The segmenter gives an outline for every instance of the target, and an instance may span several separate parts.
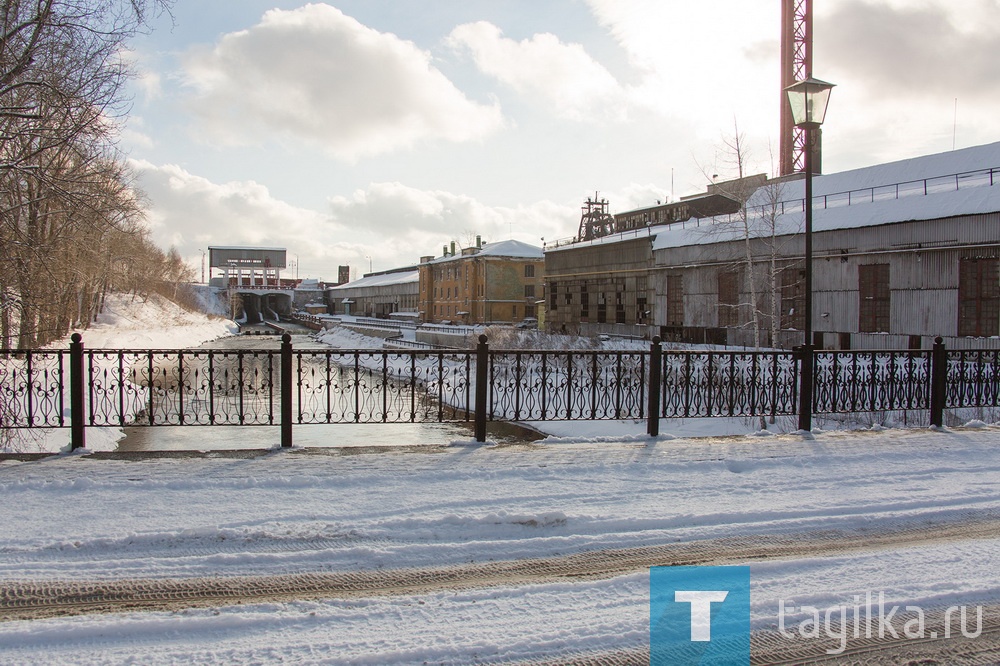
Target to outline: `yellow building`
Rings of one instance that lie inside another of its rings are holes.
[[[514,323],[537,318],[536,302],[542,298],[544,259],[542,249],[517,240],[510,240],[480,245],[477,237],[477,246],[456,252],[454,242],[441,257],[422,257],[419,266],[420,308],[424,322],[483,323]]]

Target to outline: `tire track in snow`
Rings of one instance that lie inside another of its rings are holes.
[[[879,666],[887,664],[906,664],[912,666],[994,665],[1000,663],[1000,606],[988,605],[983,607],[982,625],[972,618],[964,629],[971,635],[965,636],[957,619],[952,618],[950,636],[940,630],[945,626],[946,609],[934,609],[926,612],[923,625],[926,629],[922,638],[907,638],[900,629],[916,615],[904,613],[895,618],[896,638],[886,631],[883,638],[878,635],[877,622],[873,622],[871,637],[867,637],[863,625],[859,626],[859,638],[854,638],[854,624],[848,623],[845,630],[846,642],[842,645],[839,639],[826,637],[806,639],[795,635],[794,627],[786,631],[793,639],[774,631],[754,631],[751,636],[751,650],[750,663],[755,666],[779,666],[805,664],[849,664],[853,666]],[[522,661],[523,666],[605,666],[649,665],[651,652],[647,645],[639,648],[565,654],[549,659]]]
[[[752,537],[730,537],[644,547],[597,550],[567,556],[472,563],[444,567],[254,576],[84,581],[11,581],[0,584],[0,621],[23,620],[72,615],[143,610],[147,611],[300,600],[422,594],[443,590],[488,587],[512,587],[574,579],[604,579],[662,565],[727,564],[790,557],[814,557],[957,540],[994,538],[1000,529],[1000,518],[991,517],[930,525],[881,528],[878,532],[830,530],[793,535],[756,535]]]

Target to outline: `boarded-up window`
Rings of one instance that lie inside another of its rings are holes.
[[[718,327],[734,327],[740,325],[739,316],[739,273],[734,271],[724,271],[718,273]]]
[[[636,308],[637,310],[636,321],[641,324],[646,323],[646,320],[649,315],[648,308],[647,285],[646,277],[642,276],[636,278]]]
[[[683,283],[683,275],[671,275],[666,277],[666,293],[667,299],[666,326],[684,326]]]
[[[859,295],[860,299],[859,318],[859,332],[886,333],[890,332],[890,268],[888,264],[859,265]]]
[[[805,305],[804,290],[805,275],[803,270],[784,269],[781,274],[781,329],[789,329],[804,330],[804,309]]]
[[[959,311],[958,332],[960,336],[993,336],[1000,335],[1000,259],[993,257],[984,258],[961,258],[959,265]]]

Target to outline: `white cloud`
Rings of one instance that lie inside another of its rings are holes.
[[[311,262],[336,266],[336,243],[319,243],[332,230],[329,218],[319,213],[290,205],[273,197],[265,186],[251,181],[217,184],[174,165],[157,166],[146,161],[132,160],[131,164],[138,174],[140,185],[152,203],[147,215],[153,239],[160,247],[176,246],[183,256],[200,261],[200,251],[211,245],[238,245],[284,247],[300,252]],[[334,234],[342,238],[345,234]]]
[[[376,270],[416,264],[421,255],[439,255],[441,246],[455,240],[465,245],[478,233],[487,241],[511,237],[540,246],[542,237],[570,236],[579,214],[575,208],[544,201],[514,208],[490,207],[470,197],[442,191],[423,191],[394,182],[373,183],[347,197],[333,197],[329,202],[329,211],[324,213],[294,206],[274,197],[265,186],[249,180],[217,184],[175,165],[157,166],[147,161],[131,160],[151,204],[146,214],[154,241],[162,247],[175,246],[194,267],[200,265],[201,251],[211,245],[282,246],[299,259],[300,275],[333,279],[337,274],[337,265],[350,265],[367,273],[369,256]]]
[[[211,49],[188,52],[184,60],[185,81],[194,91],[192,105],[204,124],[202,134],[213,141],[232,144],[259,143],[262,136],[317,143],[333,156],[348,160],[409,147],[422,140],[437,139],[458,142],[480,139],[499,129],[503,123],[500,108],[472,102],[432,65],[430,55],[395,35],[372,30],[327,4],[310,4],[295,10],[269,10],[255,27],[223,35]]]
[[[735,116],[744,130],[763,137],[777,132],[779,6],[775,3],[760,3],[741,0],[714,0],[710,3],[672,2],[645,0],[586,0],[593,14],[626,52],[633,66],[645,74],[642,83],[631,91],[633,101],[668,117],[689,119],[700,134],[687,138],[692,145],[697,140],[715,142],[719,133],[732,127]]]
[[[626,115],[625,92],[608,70],[589,56],[582,45],[562,43],[554,34],[541,33],[519,42],[504,37],[499,27],[484,21],[459,25],[449,35],[447,43],[457,49],[468,49],[478,68],[526,98],[539,101],[551,108],[556,116],[572,120],[623,120]]]
[[[142,92],[147,102],[156,101],[162,97],[162,82],[160,74],[149,70],[142,70],[136,78],[136,84]]]
[[[336,197],[329,200],[333,217],[340,225],[354,229],[378,228],[384,253],[397,256],[402,263],[415,262],[420,255],[440,254],[441,246],[453,240],[466,245],[477,233],[485,240],[502,240],[511,237],[536,245],[541,245],[541,239],[567,235],[575,230],[576,208],[543,201],[519,207],[490,207],[470,197],[449,192],[420,190],[395,182],[370,184],[366,189],[356,191],[349,197]]]

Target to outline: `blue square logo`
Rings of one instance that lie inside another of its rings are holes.
[[[691,665],[748,666],[750,659],[750,568],[746,566],[676,566],[672,567],[651,567],[650,572],[650,663],[654,666],[687,666]]]

